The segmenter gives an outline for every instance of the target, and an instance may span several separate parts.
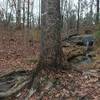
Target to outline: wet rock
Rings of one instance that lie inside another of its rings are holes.
[[[49,81],[47,84],[48,85],[44,88],[47,90],[49,90],[53,85],[53,83]]]
[[[95,37],[93,35],[89,34],[87,35],[73,35],[70,37],[69,37],[62,40],[64,41],[76,44],[77,45],[83,46],[87,46],[87,41],[89,44],[89,46],[93,46],[93,45],[95,41]]]

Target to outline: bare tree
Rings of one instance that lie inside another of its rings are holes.
[[[21,27],[21,0],[18,0],[17,3],[16,16],[16,21],[17,27]]]
[[[41,22],[41,0],[39,0],[39,14],[38,25],[40,30],[40,28],[41,24],[40,26]]]
[[[97,0],[97,11],[96,20],[96,24],[100,23],[99,22],[99,0]]]
[[[93,22],[93,6],[94,0],[91,0],[90,4],[91,2],[90,7],[90,17],[91,15],[90,19],[91,23]]]
[[[6,2],[6,21],[8,21],[8,0]]]
[[[41,47],[42,51],[41,52],[41,57],[43,53],[44,56],[44,49],[43,51],[44,45],[44,41],[45,43],[44,39],[45,35],[46,31],[45,33],[46,25],[46,17],[47,13],[46,8],[46,4],[47,0],[41,0]]]
[[[30,11],[30,0],[28,0],[27,5],[28,6],[27,9],[27,26],[29,29],[29,23]]]
[[[77,26],[77,33],[79,33],[80,20],[80,0],[78,0],[78,13]]]
[[[24,29],[25,21],[25,0],[23,0],[23,27]]]

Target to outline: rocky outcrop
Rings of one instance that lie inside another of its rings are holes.
[[[95,40],[94,36],[92,35],[72,35],[66,38],[66,39],[62,41],[62,48],[65,60],[66,64],[67,63],[69,62],[66,62],[67,61],[70,61],[70,63],[74,64],[78,63],[76,64],[81,64],[82,62],[85,63],[83,62],[87,63],[91,61],[90,60],[93,55],[94,54],[91,54],[90,50],[92,50]]]
[[[85,51],[85,48],[82,46],[78,46],[74,44],[66,43],[64,44],[63,44],[62,48],[64,56],[65,56],[67,60],[69,60],[75,57],[82,55],[84,55]]]

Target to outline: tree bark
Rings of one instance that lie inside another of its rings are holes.
[[[93,23],[93,8],[94,0],[91,0],[90,4],[91,2],[90,7],[90,11],[89,24],[92,25]]]
[[[25,0],[23,2],[23,27],[24,29],[25,21]]]
[[[27,25],[28,29],[30,26],[29,25],[29,21],[30,9],[30,0],[28,0],[28,5],[27,3],[28,7],[27,10],[28,8],[27,13]]]
[[[96,24],[100,23],[99,22],[99,0],[97,0],[97,11],[96,20]]]
[[[47,0],[41,0],[41,46],[42,52],[41,50],[41,55],[44,55],[44,48],[43,50],[44,46],[44,41],[45,43],[44,39],[45,35],[46,31],[45,33],[46,23],[46,14],[47,16],[46,8],[46,4]]]
[[[6,2],[6,20],[8,23],[8,0]]]
[[[41,26],[41,1],[39,0],[39,15],[38,24],[39,30]]]
[[[80,21],[80,0],[78,0],[78,13],[77,26],[77,33],[79,33]]]
[[[17,27],[19,27],[20,29],[21,25],[21,0],[18,0],[17,4],[17,8],[16,17],[16,21]]]
[[[44,30],[44,26],[43,29],[42,33],[43,32],[45,32],[44,39],[43,44],[45,45],[42,48],[42,52],[40,53],[44,53],[40,55],[42,55],[42,59],[40,59],[40,61],[42,65],[42,66],[53,67],[60,67],[62,62],[62,58],[61,55],[62,57],[61,42],[60,30],[61,24],[60,26],[61,22],[60,6],[60,0],[46,0],[45,3],[44,5],[44,2],[44,1],[41,2],[43,8],[43,4],[44,6],[45,4],[45,9],[42,9],[42,20],[44,17],[44,21],[42,21],[41,25],[43,25],[44,23],[45,27],[45,31]],[[43,11],[44,13],[45,11],[44,15],[45,14],[47,15],[43,17]]]

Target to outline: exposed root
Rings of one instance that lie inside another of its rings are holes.
[[[9,74],[5,75],[1,77],[0,78],[0,98],[6,98],[13,95],[17,93],[28,84],[31,80],[31,71],[16,71],[18,72],[13,72]]]

